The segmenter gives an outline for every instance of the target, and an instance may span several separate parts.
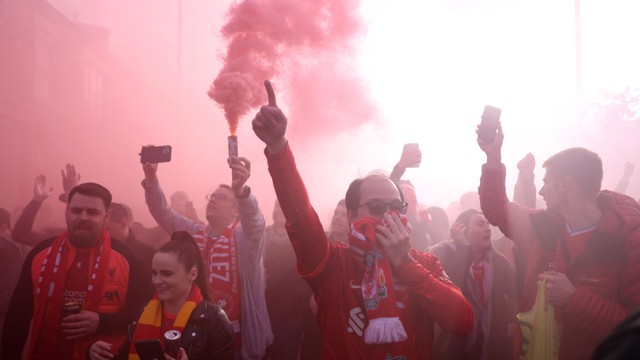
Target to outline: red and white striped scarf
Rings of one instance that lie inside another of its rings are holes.
[[[400,318],[400,312],[404,309],[407,302],[405,286],[396,285],[398,279],[394,278],[390,264],[383,249],[377,244],[375,226],[379,224],[388,226],[385,221],[380,222],[371,218],[365,218],[357,221],[351,225],[349,237],[349,248],[353,257],[364,271],[361,286],[361,294],[368,323],[364,336],[365,344],[378,344],[402,342],[408,338]],[[407,218],[395,211],[399,215],[404,226],[410,231],[410,227]]]
[[[42,263],[35,287],[34,312],[32,323],[31,338],[27,352],[27,359],[32,355],[37,344],[40,348],[38,352],[46,354],[55,349],[58,332],[62,318],[63,301],[63,294],[69,266],[77,254],[77,247],[70,243],[66,229],[52,244],[47,250],[46,256]],[[81,310],[97,312],[98,305],[101,298],[103,285],[107,274],[108,261],[111,251],[110,236],[104,228],[97,244],[91,248],[90,256],[92,267],[92,272],[89,278],[87,290]]]
[[[210,236],[210,227],[208,225],[199,230],[194,236],[195,241],[199,248],[209,275],[209,282],[212,292],[212,302],[224,309],[234,329],[234,333],[239,334],[240,330],[240,317],[241,313],[240,308],[240,275],[238,271],[238,262],[237,245],[234,232],[239,222],[235,222],[227,226],[217,237]],[[241,336],[235,336],[239,339]]]

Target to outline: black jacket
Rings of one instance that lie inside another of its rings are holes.
[[[182,333],[181,340],[181,347],[185,349],[187,355],[190,360],[217,360],[222,359],[233,360],[233,330],[225,312],[220,308],[211,303],[203,300],[193,311]],[[137,322],[130,324],[127,338],[119,350],[117,355],[112,359],[117,360],[123,360],[127,359],[131,342]]]

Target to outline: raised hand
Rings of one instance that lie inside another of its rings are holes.
[[[74,164],[66,164],[66,175],[64,169],[61,169],[62,180],[62,184],[65,194],[69,194],[72,189],[79,184],[81,178],[79,173],[76,173],[76,170]]]
[[[249,160],[243,157],[236,157],[234,156],[229,159],[232,172],[232,182],[231,186],[236,196],[239,197],[243,195],[245,191],[245,185],[250,176],[250,172],[251,164]]]
[[[398,166],[404,169],[408,167],[417,167],[421,162],[422,158],[422,154],[418,146],[413,146],[410,144],[405,144],[402,153],[401,157],[397,165]]]
[[[518,170],[522,173],[533,173],[535,168],[535,158],[533,154],[529,153],[524,157],[518,161],[517,166]]]
[[[377,240],[383,247],[391,265],[395,268],[401,265],[408,255],[410,248],[410,232],[402,222],[398,214],[389,212],[384,215],[383,219],[385,220],[386,225],[376,225],[376,236]]]
[[[264,82],[268,97],[268,104],[261,107],[252,122],[253,129],[258,138],[264,142],[267,147],[267,151],[273,154],[280,152],[285,146],[287,141],[285,135],[286,133],[287,119],[281,110],[277,107],[275,94],[271,84],[268,80]]]
[[[145,181],[148,183],[157,183],[158,181],[157,173],[158,165],[157,163],[144,163],[142,166],[144,174],[145,174]],[[150,147],[154,146],[152,145],[145,145],[147,146],[143,146],[143,148]]]
[[[47,190],[46,180],[46,176],[41,174],[36,177],[34,184],[33,193],[34,191],[33,199],[36,201],[41,202],[48,198],[51,194],[53,190],[53,187],[49,187]]]
[[[469,245],[467,238],[465,234],[466,228],[461,222],[455,222],[455,223],[451,225],[450,230],[451,239],[456,243],[462,245]]]
[[[504,140],[504,136],[500,122],[498,122],[497,133],[493,141],[488,141],[484,140],[479,137],[477,138],[477,142],[479,146],[485,153],[487,157],[487,164],[491,167],[499,167],[501,163],[501,148]],[[475,132],[478,133],[478,130]]]

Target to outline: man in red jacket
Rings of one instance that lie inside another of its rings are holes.
[[[640,302],[640,206],[631,198],[621,194],[600,189],[603,173],[602,162],[598,155],[584,148],[569,148],[554,155],[542,165],[547,170],[539,193],[546,202],[547,210],[534,210],[508,201],[505,189],[505,168],[501,161],[501,148],[504,136],[500,125],[494,141],[477,140],[488,161],[483,166],[479,192],[482,210],[488,220],[495,225],[524,252],[528,255],[520,311],[531,310],[536,297],[538,278],[547,277],[545,292],[547,303],[553,305],[557,319],[562,325],[559,354],[559,359],[590,359],[595,348]]]
[[[266,82],[270,105],[263,106],[252,122],[256,134],[266,145],[265,152],[277,196],[287,221],[286,227],[297,258],[299,274],[311,285],[318,307],[317,317],[324,340],[323,359],[432,359],[434,321],[446,331],[461,334],[469,333],[473,325],[473,315],[469,304],[459,290],[445,275],[437,259],[433,255],[410,249],[410,230],[405,217],[406,205],[396,184],[386,176],[376,174],[352,181],[345,198],[351,228],[348,244],[330,242],[311,204],[303,182],[297,170],[291,150],[285,136],[287,119],[277,106],[270,83]]]

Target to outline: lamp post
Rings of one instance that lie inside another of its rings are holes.
[[[181,65],[182,43],[182,0],[178,0],[178,10],[177,49],[177,58],[176,81],[176,121],[179,125],[181,118]]]
[[[575,34],[575,71],[576,113],[576,119],[579,123],[582,119],[584,114],[582,79],[582,68],[581,45],[581,0],[574,0]]]

